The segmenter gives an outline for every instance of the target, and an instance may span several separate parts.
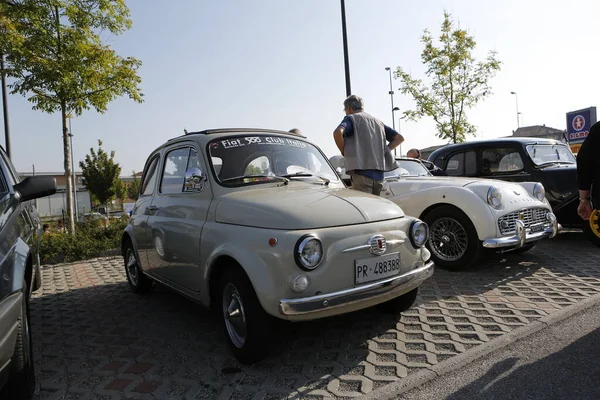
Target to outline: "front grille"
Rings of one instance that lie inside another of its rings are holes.
[[[526,227],[541,223],[546,223],[548,210],[543,208],[534,208],[532,209],[525,209],[502,216],[498,220],[498,227],[502,235],[512,234],[516,233],[516,225],[515,221],[520,219],[520,214],[524,214],[522,220]]]

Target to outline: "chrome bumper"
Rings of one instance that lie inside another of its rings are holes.
[[[284,299],[280,300],[279,309],[281,314],[287,316],[295,316],[319,313],[354,305],[363,301],[371,301],[381,297],[394,297],[393,294],[401,295],[419,286],[421,283],[432,275],[434,271],[434,263],[430,261],[423,266],[402,275],[389,278],[384,280],[337,292],[309,297],[294,299]]]
[[[497,248],[512,247],[516,249],[523,247],[527,243],[537,241],[547,237],[552,238],[556,236],[559,230],[559,225],[555,216],[553,213],[548,213],[548,221],[551,225],[540,232],[532,233],[528,233],[524,223],[519,220],[515,221],[516,227],[516,235],[508,237],[506,237],[487,239],[483,241],[483,247],[493,249]]]

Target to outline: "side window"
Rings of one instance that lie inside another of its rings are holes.
[[[448,160],[446,167],[446,173],[450,176],[460,176],[464,175],[465,169],[465,153],[458,153],[451,156]]]
[[[183,191],[185,176],[189,159],[190,147],[186,147],[173,150],[166,154],[164,168],[161,181],[160,192],[164,194],[182,193]]]
[[[247,166],[245,170],[244,175],[270,175],[271,171],[269,159],[265,156],[261,156],[256,158],[250,162]]]
[[[508,173],[523,170],[523,161],[518,151],[511,148],[496,148],[494,149],[487,149],[482,152],[482,174]]]
[[[157,167],[159,158],[157,155],[151,162],[148,168],[143,177],[142,187],[141,192],[142,195],[149,195],[153,193],[157,175]]]
[[[186,170],[188,170],[191,168],[197,168],[201,169],[201,166],[198,154],[194,148],[191,148],[190,153],[188,165]]]
[[[476,155],[475,151],[469,151],[465,153],[465,175],[470,176],[475,176],[477,172],[476,163]]]

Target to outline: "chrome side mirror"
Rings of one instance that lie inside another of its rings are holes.
[[[336,169],[335,167],[335,170],[339,177],[342,177],[343,173],[343,169],[341,167],[337,167]]]
[[[200,192],[203,190],[205,181],[207,180],[207,176],[203,174],[203,172],[198,168],[194,167],[187,170],[185,176],[184,192]]]

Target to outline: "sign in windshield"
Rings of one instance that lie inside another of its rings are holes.
[[[302,140],[272,135],[238,135],[225,138],[215,139],[208,144],[208,150],[213,169],[217,180],[222,184],[235,186],[244,184],[274,181],[285,181],[290,179],[315,180],[322,182],[339,181],[337,174],[333,171],[328,162],[319,149],[311,143]]]

